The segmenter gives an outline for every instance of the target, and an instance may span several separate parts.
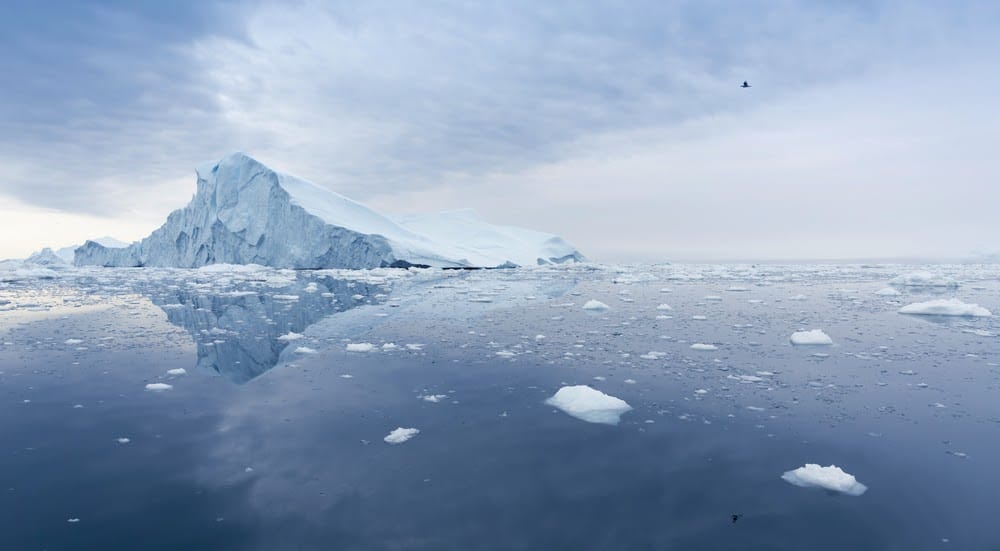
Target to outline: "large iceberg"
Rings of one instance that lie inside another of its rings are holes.
[[[364,268],[418,265],[449,267],[488,267],[558,263],[570,260],[583,260],[583,256],[560,237],[533,231],[488,224],[469,210],[393,220],[357,202],[315,184],[273,170],[243,153],[234,153],[217,162],[198,169],[197,192],[187,206],[170,214],[165,224],[144,239],[125,248],[110,248],[89,240],[75,251],[75,265],[198,267],[214,263],[257,264],[286,268]]]

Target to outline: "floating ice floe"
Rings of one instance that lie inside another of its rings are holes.
[[[441,394],[437,394],[435,395],[427,395],[419,396],[422,400],[433,403],[438,403],[447,398],[447,395]]]
[[[150,383],[145,385],[145,389],[149,391],[154,391],[154,392],[170,390],[174,387],[172,385],[164,383]]]
[[[119,444],[126,444],[131,442],[130,438],[126,437],[120,437],[116,439]]]
[[[875,292],[875,295],[882,296],[897,296],[902,293],[894,288],[890,287],[885,287]]]
[[[185,375],[187,373],[185,368],[172,368],[174,369],[169,369],[167,372],[168,375],[175,376]]]
[[[868,487],[857,481],[856,478],[834,465],[824,467],[817,464],[807,464],[802,467],[785,472],[781,478],[794,485],[801,487],[815,487],[843,493],[854,496],[859,496],[867,491]]]
[[[384,437],[384,441],[390,444],[400,444],[409,440],[418,434],[421,430],[414,428],[408,428],[398,427],[392,431],[386,436]]]
[[[351,352],[369,352],[374,349],[374,345],[370,343],[350,343],[346,345],[346,351]]]
[[[619,398],[611,396],[586,385],[578,385],[574,386],[564,386],[544,403],[553,406],[574,417],[588,422],[615,425],[619,423],[621,415],[633,409],[629,404]]]
[[[713,351],[718,349],[716,345],[701,343],[694,343],[689,347],[694,350],[705,351]]]
[[[890,284],[896,286],[929,287],[944,287],[953,288],[959,286],[957,282],[945,276],[937,275],[927,271],[918,271],[900,275],[890,280]]]
[[[807,331],[802,331],[794,332],[790,338],[791,343],[795,345],[832,345],[833,343],[832,339],[820,329],[815,329]]]
[[[294,353],[299,354],[317,354],[317,350],[309,347],[302,346],[295,348]]]
[[[925,302],[915,303],[904,306],[898,312],[902,314],[925,315],[954,316],[989,317],[993,314],[988,310],[976,304],[965,303],[957,299],[938,299]]]
[[[668,304],[663,303],[663,304],[658,305],[655,310],[664,311],[668,311],[672,310],[672,307]]]
[[[302,339],[304,335],[290,331],[289,333],[279,336],[278,339],[280,341],[292,341]]]
[[[610,308],[607,304],[593,299],[585,303],[582,308],[585,310],[594,311],[604,311]]]

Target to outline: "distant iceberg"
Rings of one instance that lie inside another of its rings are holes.
[[[976,304],[965,303],[957,299],[939,299],[925,302],[915,303],[907,305],[898,310],[902,314],[923,315],[956,316],[981,317],[990,317],[992,314],[989,310]]]
[[[955,288],[959,286],[957,282],[945,276],[937,275],[927,271],[918,271],[900,275],[889,281],[890,285],[908,287],[934,287]]]
[[[258,264],[283,268],[358,268],[426,266],[453,267],[503,267],[546,264],[585,260],[577,250],[557,236],[529,230],[488,224],[470,209],[393,220],[357,202],[308,181],[277,172],[243,153],[236,153],[198,169],[197,192],[187,206],[170,214],[165,224],[143,240],[123,248],[113,248],[92,240],[75,250],[75,265],[193,267],[219,263]]]

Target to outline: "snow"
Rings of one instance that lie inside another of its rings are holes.
[[[187,206],[172,213],[161,227],[141,241],[124,248],[110,248],[91,240],[75,250],[76,265],[197,267],[219,263],[246,264],[254,263],[287,268],[373,268],[401,262],[435,266],[474,266],[489,267],[543,264],[585,260],[583,256],[560,237],[535,231],[489,224],[468,209],[392,220],[362,204],[308,181],[274,171],[245,154],[236,153],[198,169],[197,192]]]
[[[149,391],[154,391],[154,392],[170,390],[174,387],[170,384],[162,383],[150,383],[145,385],[145,389]]]
[[[592,423],[615,425],[619,423],[621,415],[633,409],[625,401],[609,395],[585,385],[563,386],[551,397],[544,402],[547,404],[553,406],[574,417]]]
[[[820,329],[815,329],[807,331],[802,331],[794,332],[790,338],[791,343],[795,345],[832,345],[833,343],[832,339]]]
[[[690,346],[691,349],[701,351],[712,351],[717,350],[717,346],[710,344],[699,343],[695,343]]]
[[[414,428],[408,428],[398,427],[392,431],[386,436],[384,437],[384,441],[390,444],[400,444],[409,440],[418,434],[421,430]]]
[[[934,274],[928,271],[916,271],[894,277],[889,283],[896,286],[931,287],[946,287],[951,288],[958,287],[958,283],[947,277]]]
[[[346,345],[346,351],[351,352],[362,352],[360,353],[371,352],[375,348],[373,344],[369,343],[350,343]]]
[[[898,312],[902,314],[925,315],[954,316],[983,317],[990,317],[992,314],[989,310],[976,304],[965,303],[957,299],[940,299],[910,304],[900,308]]]
[[[593,299],[585,303],[582,308],[585,310],[594,311],[604,311],[610,308],[607,304]]]
[[[859,496],[867,491],[868,487],[857,481],[856,478],[834,465],[824,467],[817,464],[810,463],[796,469],[785,472],[780,478],[796,486],[803,487],[814,487],[843,493],[853,496]]]

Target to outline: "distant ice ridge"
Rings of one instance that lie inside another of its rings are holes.
[[[469,209],[393,220],[361,204],[318,185],[273,170],[245,154],[236,153],[198,169],[197,192],[188,205],[170,214],[165,224],[144,239],[125,248],[113,249],[91,240],[75,250],[75,265],[197,267],[215,263],[256,264],[286,268],[367,268],[411,265],[485,267],[546,264],[585,260],[577,250],[557,236],[529,230],[488,224]]]
[[[932,273],[927,271],[916,271],[909,273],[900,275],[890,280],[890,284],[896,286],[923,287],[939,287],[954,288],[960,286],[957,282],[950,278]]]
[[[969,304],[953,298],[954,299],[940,299],[910,304],[899,309],[899,313],[905,314],[922,315],[957,316],[980,317],[990,317],[992,314],[989,310],[976,304]]]
[[[834,465],[824,467],[817,464],[807,464],[796,469],[785,472],[780,478],[796,486],[803,487],[816,487],[843,493],[854,496],[860,496],[868,490],[867,486],[857,481],[856,478]]]
[[[54,251],[50,248],[46,247],[39,251],[32,254],[25,260],[27,263],[47,266],[52,265],[72,265],[74,261],[74,251],[81,245],[73,245],[71,246],[63,247]],[[127,247],[130,245],[112,237],[107,236],[90,240],[110,249],[114,249]]]
[[[574,417],[588,422],[615,425],[619,423],[621,415],[633,409],[623,400],[609,395],[585,385],[578,385],[574,386],[564,386],[544,403],[551,405]]]

